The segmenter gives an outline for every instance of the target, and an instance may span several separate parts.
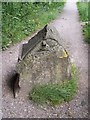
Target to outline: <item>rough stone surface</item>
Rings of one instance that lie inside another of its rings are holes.
[[[23,59],[17,64],[17,70],[19,74],[20,72],[20,85],[23,89],[28,83],[28,88],[26,89],[25,87],[26,92],[28,89],[30,92],[30,88],[32,88],[38,85],[46,84],[50,83],[52,84],[56,84],[60,83],[65,80],[70,78],[71,72],[71,66],[69,56],[66,50],[58,43],[58,39],[60,39],[60,38],[57,31],[56,30],[53,26],[47,25],[49,26],[46,26],[39,32],[37,34],[33,39],[28,40],[30,41],[24,46],[23,44],[23,49],[21,50],[24,50],[24,57],[22,56]],[[33,43],[31,47],[30,42],[35,39],[36,41],[37,39],[36,44],[37,42],[38,41],[40,42],[34,47],[32,47],[34,43]],[[29,46],[34,49],[30,50],[30,48],[25,46]],[[39,35],[41,40],[39,41],[39,40]],[[25,47],[26,49],[26,54],[25,51]],[[23,54],[23,51],[22,52]]]

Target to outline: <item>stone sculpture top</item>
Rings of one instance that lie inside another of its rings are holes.
[[[19,56],[19,59],[22,60],[29,52],[33,50],[38,43],[42,42],[42,46],[46,45],[46,42],[44,42],[48,39],[52,39],[54,41],[58,41],[56,42],[61,41],[61,39],[57,31],[54,26],[50,25],[46,25],[43,29],[39,31],[36,35],[29,40],[28,43],[22,45],[21,47],[21,51],[19,52],[21,52]]]

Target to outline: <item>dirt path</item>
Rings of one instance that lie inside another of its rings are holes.
[[[16,62],[17,62],[19,47],[21,43],[14,46],[7,50],[2,53],[3,57],[3,74],[2,78],[3,98],[3,107],[2,105],[3,113],[3,117],[6,118],[30,118],[49,118],[47,117],[55,118],[59,117],[60,118],[69,118],[67,117],[82,118],[87,117],[88,111],[88,47],[83,41],[83,37],[81,32],[81,28],[78,15],[77,7],[75,2],[71,3],[70,0],[68,0],[61,15],[52,23],[56,28],[59,31],[60,35],[63,39],[62,43],[59,44],[61,44],[66,48],[69,53],[72,60],[77,66],[79,71],[79,76],[78,87],[79,85],[78,93],[73,100],[68,103],[65,103],[60,105],[56,107],[44,106],[37,106],[37,105],[32,103],[32,101],[24,99],[24,97],[20,97],[20,95],[17,99],[13,99],[13,96],[9,89],[7,85],[7,77],[12,73],[15,68]]]

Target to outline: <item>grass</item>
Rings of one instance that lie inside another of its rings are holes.
[[[35,102],[39,104],[47,104],[54,105],[54,106],[59,104],[63,102],[69,102],[73,98],[77,91],[77,74],[76,76],[77,72],[76,68],[73,64],[72,67],[72,79],[67,81],[68,82],[65,82],[61,84],[55,84],[41,85],[34,88],[33,89],[29,94],[29,98]]]
[[[88,22],[89,21],[90,22],[90,12],[89,14],[90,8],[90,2],[77,2],[77,6],[79,11],[80,19],[82,22]],[[90,23],[87,24],[88,23],[86,23],[83,28],[83,33],[85,37],[85,41],[89,44],[90,44]]]
[[[44,26],[52,20],[55,19],[58,14],[58,12],[62,10],[65,2],[50,2],[52,3],[46,2],[33,2],[35,3],[29,2],[23,2],[25,3],[19,2],[3,2],[2,5],[2,49],[4,50],[8,48],[6,47],[9,47],[14,44],[20,41],[33,33]]]
[[[88,21],[88,2],[77,2],[77,6],[78,8],[81,21],[86,22],[84,21]]]
[[[85,41],[89,44],[90,44],[90,23],[86,24],[85,25],[83,28],[83,33],[85,37]]]

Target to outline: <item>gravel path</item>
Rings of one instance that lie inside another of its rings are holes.
[[[55,107],[45,106],[38,105],[38,106],[31,101],[27,99],[26,98],[25,100],[23,95],[20,96],[16,99],[13,98],[13,95],[7,84],[8,83],[8,79],[13,72],[14,71],[18,56],[19,47],[22,42],[20,44],[16,44],[16,45],[7,50],[2,53],[3,56],[2,61],[3,59],[3,64],[2,87],[2,92],[3,90],[2,97],[2,104],[3,104],[2,108],[3,114],[3,118],[50,118],[70,118],[68,117],[75,118],[83,118],[88,116],[88,47],[83,41],[84,38],[83,37],[81,32],[81,28],[79,20],[79,17],[77,9],[76,4],[75,2],[71,3],[70,0],[67,0],[67,2],[61,15],[54,21],[50,24],[53,24],[59,32],[61,37],[63,38],[63,40],[61,44],[66,48],[70,55],[72,61],[77,65],[79,72],[78,88],[78,92],[74,99],[68,103],[65,103]]]

